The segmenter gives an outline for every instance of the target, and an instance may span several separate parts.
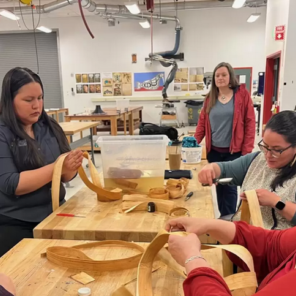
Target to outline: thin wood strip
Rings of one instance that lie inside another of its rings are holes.
[[[261,227],[264,228],[264,225],[262,217],[259,203],[257,195],[255,190],[250,190],[252,191],[245,191],[245,194],[247,198],[247,202],[243,200],[242,205],[242,209],[241,220],[250,223],[250,219],[251,221],[253,226]]]
[[[134,195],[124,195],[122,205],[122,209],[125,213],[129,213],[133,211],[147,211],[149,202],[153,202],[155,205],[155,210],[158,212],[162,212],[167,214],[171,216],[190,216],[189,212],[186,208],[180,207],[176,207],[174,202],[172,201],[153,199],[149,198],[144,195],[140,195],[136,194]],[[180,214],[177,213],[180,212]]]
[[[186,190],[189,183],[189,180],[185,178],[181,178],[179,179],[168,179],[167,183],[165,184],[168,186],[172,186],[177,187],[181,185],[183,185]]]
[[[171,199],[175,199],[183,197],[185,192],[185,188],[181,183],[179,187],[170,186],[166,186],[167,189],[169,193],[169,198]]]
[[[137,285],[136,296],[153,296],[151,276],[152,266],[154,260],[156,256],[161,249],[167,242],[170,235],[187,235],[184,233],[169,233],[165,231],[161,231],[147,248],[143,255],[139,264],[138,271],[138,278]],[[227,246],[219,245],[212,245],[214,246],[207,245],[207,247],[221,248],[221,249],[229,251],[239,256],[248,266],[252,268],[253,264],[252,262],[253,260],[251,255],[246,249],[242,251],[243,247],[235,245],[225,245]],[[255,287],[250,287],[256,289],[257,285],[257,281],[256,276],[253,269],[251,269],[252,272],[250,277],[253,277],[253,280],[248,281],[251,286],[256,282]],[[130,296],[130,293],[125,295],[123,293],[122,296]],[[228,277],[228,281],[231,282],[230,277]],[[239,276],[236,276],[236,279],[240,278]],[[250,286],[247,287],[249,290]],[[252,295],[251,293],[247,296]]]
[[[133,211],[147,211],[149,202],[152,202],[150,201],[143,201],[145,202],[140,202],[135,205],[131,206],[131,203],[122,203],[122,208],[124,212],[125,213],[129,213]],[[173,210],[174,206],[174,205],[167,204],[160,200],[158,201],[153,202],[155,205],[155,211],[157,212],[161,212],[167,214],[168,214]]]
[[[209,249],[216,248],[224,250],[230,252],[234,254],[238,257],[242,259],[248,267],[251,272],[255,272],[254,267],[253,259],[251,255],[247,249],[239,245],[231,244],[233,245],[216,245],[206,244],[202,244],[202,249]]]
[[[164,188],[160,187],[158,188],[152,188],[150,189],[148,194],[150,198],[158,199],[169,200],[170,196],[169,197],[169,192]]]
[[[119,200],[122,198],[122,190],[118,188],[110,191],[103,189],[101,183],[99,174],[91,160],[90,155],[86,152],[84,152],[83,155],[88,161],[89,168],[91,177],[93,183],[89,180],[82,166],[78,170],[79,175],[86,186],[97,194],[97,199],[103,202],[107,202]],[[64,161],[68,154],[62,154],[57,160],[54,167],[52,181],[52,207],[54,212],[59,206],[60,187],[62,171]]]
[[[123,196],[122,209],[125,213],[129,213],[133,211],[147,211],[149,202],[153,202],[155,205],[155,210],[159,212],[162,212],[167,214],[175,207],[175,203],[173,201],[163,200],[148,198],[147,196],[138,194],[133,194],[135,195],[125,195]]]
[[[63,267],[81,270],[85,270],[98,271],[102,272],[105,271],[112,271],[123,270],[137,267],[144,250],[142,247],[134,243],[122,241],[103,241],[93,243],[78,245],[71,247],[62,247],[58,246],[52,247],[47,248],[46,255],[48,260],[53,263]],[[99,247],[101,246],[118,246],[127,248],[134,249],[140,252],[139,254],[126,258],[113,260],[94,260],[89,257],[83,253],[80,249],[85,248]]]
[[[186,279],[185,269],[177,263],[173,257],[171,255],[166,248],[163,248],[158,252],[157,257],[170,268],[172,269],[179,274],[182,278]]]

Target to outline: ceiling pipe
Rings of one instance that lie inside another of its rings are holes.
[[[151,18],[160,20],[161,19],[176,22],[176,27],[180,27],[180,22],[178,18],[174,16],[167,16],[155,14],[152,15],[148,13],[141,13],[137,15],[132,15],[124,6],[114,5],[105,5],[97,4],[92,0],[82,0],[81,2],[83,7],[89,11],[92,12],[96,11],[96,14],[100,14],[102,13],[106,15],[108,14],[109,17],[119,18],[136,19],[140,20],[143,19],[151,19]]]
[[[234,0],[227,0],[225,1],[210,1],[212,2],[204,1],[180,2],[178,4],[170,3],[164,3],[160,6],[162,11],[175,11],[177,7],[178,11],[187,10],[192,10],[210,8],[216,8],[231,7]],[[91,0],[82,0],[82,6],[89,11],[98,14],[102,13],[107,14],[109,13],[114,14],[122,14],[130,16],[132,15],[130,13],[124,5],[113,5],[97,4]],[[36,6],[35,13],[48,13],[54,11],[72,4],[77,3],[77,0],[59,0],[40,6]],[[266,0],[248,0],[245,6],[252,7],[256,4],[256,7],[266,6]],[[9,11],[13,11],[18,14],[20,14],[20,11],[19,7],[1,7],[1,8]],[[31,7],[27,6],[23,6],[21,10],[23,14],[31,14],[32,12]],[[161,16],[161,18],[166,19],[170,21],[176,21],[176,19],[171,19],[174,17],[167,17]],[[144,18],[150,18],[150,14],[144,13],[140,15]],[[159,4],[155,4],[155,11],[157,12],[160,7]],[[146,7],[144,5],[140,5],[140,8],[144,11],[146,11]],[[157,14],[155,18],[160,19],[160,18]]]
[[[43,7],[44,13],[48,13],[73,4],[79,2],[76,0],[59,0],[57,1],[43,5]]]
[[[76,0],[58,0],[44,5],[36,6],[36,9],[33,11],[36,13],[41,13],[39,14],[48,13],[59,9],[73,4],[79,2]],[[0,7],[2,9],[8,10],[9,11],[14,12],[17,14],[21,14],[19,13],[26,14],[31,14],[32,12],[32,8],[29,6],[22,6],[21,9],[18,7],[10,7],[6,8],[4,7]]]
[[[81,3],[83,8],[88,10],[89,12],[93,12],[96,14],[100,15],[104,12],[104,15],[108,15],[110,17],[116,18],[137,19],[139,20],[144,19],[151,18],[151,14],[146,13],[142,13],[138,15],[132,15],[124,6],[100,5],[96,4],[93,0],[82,0]],[[77,0],[59,0],[40,6],[36,6],[35,13],[48,13],[78,2]],[[19,7],[14,9],[15,8],[1,8],[9,11],[13,11],[17,14],[31,14],[32,10],[30,6],[25,6],[20,9]],[[153,19],[163,19],[168,21],[172,21],[176,22],[176,27],[180,27],[180,22],[178,18],[173,16],[166,16],[154,14],[152,16]],[[111,15],[110,11],[117,11],[117,14],[112,13]],[[102,6],[104,8],[102,11]]]
[[[224,1],[196,1],[184,2],[166,3],[158,4],[158,3],[154,5],[154,11],[158,11],[161,7],[161,11],[175,11],[176,9],[180,11],[185,10],[211,9],[216,8],[228,8],[232,7],[233,1],[234,0],[226,0]],[[257,7],[264,6],[266,6],[266,0],[247,0],[245,6],[248,7],[252,7],[256,4]],[[145,5],[139,5],[140,9],[142,10],[146,10],[146,9]]]
[[[228,0],[224,1],[203,1],[181,2],[176,3],[178,4],[172,3],[162,3],[160,7],[159,3],[154,5],[154,11],[158,11],[161,8],[162,11],[175,11],[176,9],[181,10],[192,10],[210,8],[215,8],[232,7],[233,0]],[[111,13],[122,14],[129,13],[128,9],[123,5],[114,5],[96,4],[96,12]],[[254,3],[258,7],[262,6],[266,6],[266,0],[250,0],[246,2],[245,6],[249,6],[253,7]],[[139,5],[139,7],[142,11],[146,11],[146,5]],[[87,2],[93,0],[86,0]]]

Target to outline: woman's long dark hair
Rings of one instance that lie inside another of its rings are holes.
[[[11,150],[14,155],[14,161],[19,171],[30,170],[39,168],[45,165],[45,161],[42,155],[38,150],[35,139],[33,139],[25,132],[22,124],[15,114],[13,102],[14,99],[21,87],[33,82],[40,84],[44,97],[44,92],[43,85],[40,78],[37,74],[26,68],[17,67],[9,71],[5,76],[3,80],[0,107],[0,113],[1,119],[10,129],[14,135],[13,142],[10,144]],[[47,125],[54,136],[57,140],[61,153],[64,153],[70,150],[70,148],[66,137],[63,131],[57,122],[53,118],[49,117],[43,108],[39,121],[41,121],[46,125]],[[26,154],[25,157],[20,154],[19,141],[26,140],[27,144]]]
[[[296,112],[292,111],[282,111],[271,118],[267,124],[265,130],[269,129],[278,134],[282,135],[285,139],[292,147],[296,147]],[[279,186],[283,186],[284,182],[288,180],[293,178],[296,174],[296,167],[295,158],[289,163],[285,167],[281,168],[279,173],[272,182],[271,187],[274,191]]]

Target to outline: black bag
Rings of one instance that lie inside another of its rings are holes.
[[[140,125],[139,130],[140,128],[140,135],[165,135],[172,141],[174,141],[178,139],[178,132],[176,128],[165,126],[160,126],[150,123],[143,123],[143,121]]]

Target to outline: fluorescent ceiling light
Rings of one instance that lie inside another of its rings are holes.
[[[260,17],[261,13],[254,13],[252,14],[251,14],[249,18],[248,17],[247,22],[251,23],[254,22]]]
[[[137,3],[138,2],[126,2],[125,5],[127,9],[128,9],[131,14],[139,14],[141,12],[139,7]]]
[[[148,20],[144,20],[146,21],[140,21],[139,24],[144,28],[150,28],[150,24]]]
[[[0,15],[4,17],[8,18],[12,20],[19,20],[20,18],[11,12],[6,10],[0,10]]]
[[[247,0],[234,0],[232,7],[236,9],[241,8],[243,7],[246,1]]]
[[[42,26],[36,28],[39,29],[37,30],[47,33],[51,33],[52,31],[52,30],[46,27]]]

